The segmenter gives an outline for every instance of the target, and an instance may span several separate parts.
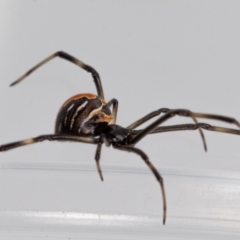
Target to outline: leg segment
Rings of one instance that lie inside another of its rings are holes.
[[[112,107],[112,111],[113,121],[112,119],[111,124],[115,124],[116,122],[117,117],[118,105],[118,101],[115,99],[111,99],[113,100],[110,100],[107,104],[109,108],[112,106],[114,107]]]
[[[11,149],[26,145],[44,141],[46,140],[53,141],[70,141],[86,143],[97,144],[99,140],[98,138],[82,137],[75,136],[69,135],[62,135],[54,134],[50,134],[48,135],[43,135],[33,138],[31,138],[24,140],[14,142],[5,144],[0,146],[0,152],[6,151]]]
[[[240,125],[238,121],[236,119],[224,116],[211,114],[198,113],[190,112],[189,110],[181,109],[174,109],[176,110],[171,110],[166,113],[166,114],[155,121],[140,132],[136,134],[136,136],[132,139],[130,144],[134,145],[142,139],[143,137],[152,132],[161,124],[170,118],[176,115],[194,118],[204,118],[217,120],[234,124],[240,127]]]
[[[150,113],[138,120],[133,123],[126,128],[130,129],[134,129],[151,119],[155,117],[160,115],[161,113],[165,113],[171,110],[167,108],[161,108],[157,110]]]
[[[101,139],[98,143],[95,155],[95,158],[98,172],[101,180],[103,181],[103,177],[100,165],[100,159],[101,151],[102,143]]]
[[[227,128],[215,126],[210,125],[210,124],[203,123],[199,123],[197,124],[185,124],[166,126],[158,127],[151,132],[149,133],[152,134],[157,133],[174,131],[189,130],[196,130],[200,128],[202,128],[202,129],[216,132],[227,133],[231,134],[240,135],[240,130],[236,129]],[[143,130],[135,130],[136,134]]]
[[[127,146],[114,146],[114,148],[121,150],[135,153],[139,155],[147,165],[150,169],[156,178],[160,185],[161,190],[162,194],[163,204],[163,224],[165,224],[166,220],[166,198],[164,186],[163,179],[157,170],[149,160],[146,154],[141,150],[140,149]]]
[[[104,99],[104,95],[103,90],[101,83],[100,77],[98,73],[95,69],[90,66],[85,64],[79,60],[72,56],[62,51],[59,51],[55,53],[43,60],[32,68],[19,78],[10,85],[11,86],[12,86],[18,83],[24,79],[37,69],[54,58],[57,57],[59,57],[69,61],[77,65],[87,71],[91,73],[94,80],[95,85],[97,89],[98,96],[102,99]]]
[[[166,113],[172,110],[168,109],[169,108],[162,108],[158,110],[150,113],[145,116],[142,118],[133,123],[126,128],[130,129],[134,129],[147,121],[153,118],[154,117],[158,116],[162,113]],[[207,146],[205,138],[203,132],[201,128],[198,128],[203,144],[205,151],[207,151]],[[196,125],[198,123],[195,117],[192,117],[192,118]]]

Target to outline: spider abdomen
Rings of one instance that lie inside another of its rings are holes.
[[[58,113],[56,120],[55,129],[55,133],[61,134],[65,134],[83,136],[91,135],[92,136],[98,135],[98,129],[108,124],[112,119],[111,112],[108,106],[105,101],[101,99],[97,96],[89,93],[79,94],[74,96],[70,98],[63,104]]]

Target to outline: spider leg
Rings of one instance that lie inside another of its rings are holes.
[[[240,135],[240,130],[238,129],[227,128],[215,126],[210,125],[210,124],[203,123],[199,123],[197,124],[185,124],[166,126],[158,127],[151,132],[149,133],[152,134],[157,133],[174,131],[189,130],[195,130],[199,128],[201,128],[205,130],[213,131],[217,132],[233,134]],[[135,130],[136,132],[140,132],[142,130]]]
[[[167,108],[161,108],[157,110],[152,112],[141,118],[136,121],[127,127],[129,129],[134,129],[151,119],[155,117],[160,115],[161,113],[165,113],[171,110]]]
[[[95,155],[95,159],[97,167],[98,172],[101,180],[103,181],[103,177],[102,172],[100,165],[100,157],[101,153],[102,141],[99,141],[97,147]]]
[[[240,128],[240,123],[234,118],[226,116],[219,115],[213,114],[198,113],[189,111],[184,109],[184,110],[179,113],[180,116],[188,116],[186,117],[191,116],[197,118],[201,118],[217,120],[229,123],[234,124],[238,127]]]
[[[99,140],[96,151],[95,156],[96,163],[98,172],[101,180],[103,181],[103,177],[102,172],[100,165],[100,159],[102,143],[102,139],[100,140]],[[113,106],[112,113],[113,118],[111,122],[111,124],[115,124],[117,116],[118,102],[116,99],[114,99],[110,100],[107,104],[107,105],[109,108]]]
[[[100,77],[98,73],[95,69],[88,65],[87,65],[81,61],[74,57],[62,51],[59,51],[51,55],[33,67],[23,75],[11,84],[10,86],[12,86],[18,83],[24,79],[37,69],[54,58],[57,57],[59,57],[69,61],[77,65],[87,71],[91,73],[94,80],[95,85],[97,90],[98,96],[102,99],[104,99],[104,95],[103,90],[101,83]]]
[[[203,132],[201,128],[198,128],[198,130],[202,139],[204,147],[204,149],[207,153],[207,146],[205,137]],[[194,117],[192,117],[192,118],[196,125],[197,123],[198,125],[198,122],[196,118]]]
[[[142,118],[136,121],[127,127],[129,129],[134,129],[139,126],[151,119],[155,117],[160,115],[162,113],[166,113],[172,110],[168,109],[169,108],[162,108],[148,114]],[[205,152],[206,150],[207,152],[207,146],[205,137],[203,132],[201,128],[198,128],[203,144]],[[194,117],[192,117],[192,118],[196,125],[198,123],[196,118]]]
[[[166,220],[166,211],[167,207],[166,206],[166,196],[164,186],[163,179],[160,174],[154,166],[149,160],[147,155],[141,150],[137,148],[132,147],[128,146],[118,145],[117,146],[113,146],[114,148],[125,151],[130,152],[136,153],[136,154],[140,156],[150,169],[156,178],[160,185],[161,190],[162,194],[163,204],[163,224],[165,224]]]
[[[183,124],[175,125],[163,126],[155,128],[152,132],[148,133],[150,134],[166,132],[176,131],[189,130],[197,130],[200,126],[201,123],[197,123],[199,124]],[[141,129],[139,130],[134,130],[138,132],[142,131],[142,129]]]
[[[112,114],[113,120],[112,118],[111,124],[115,124],[116,122],[117,117],[118,105],[118,101],[115,99],[111,99],[107,104],[107,105],[110,109],[111,106],[113,106],[112,110]]]
[[[239,122],[235,119],[230,117],[218,115],[210,114],[198,113],[192,112],[188,110],[184,109],[175,109],[167,112],[166,114],[159,118],[151,124],[141,131],[136,134],[136,136],[134,136],[130,142],[130,144],[134,145],[138,142],[144,137],[148,134],[154,131],[154,129],[158,127],[161,124],[170,118],[176,115],[188,117],[200,118],[204,118],[218,120],[225,122],[231,123],[236,125],[236,126],[240,127],[240,126]]]
[[[95,158],[98,172],[101,180],[103,181],[103,177],[102,172],[100,165],[100,157],[102,144],[102,140],[103,139],[99,140],[98,145],[96,151]],[[115,99],[110,100],[107,104],[108,108],[113,107],[112,110],[112,114],[113,120],[112,118],[111,124],[115,124],[116,122],[118,106],[118,101]]]
[[[26,145],[41,142],[46,140],[53,141],[68,141],[81,142],[86,143],[97,144],[99,140],[98,138],[85,137],[81,137],[70,135],[53,134],[49,134],[47,135],[43,135],[36,137],[23,140],[9,143],[1,145],[0,148],[0,152],[6,151],[11,149]]]

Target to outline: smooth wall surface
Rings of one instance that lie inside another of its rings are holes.
[[[55,118],[59,108],[66,99],[77,93],[97,93],[91,75],[76,66],[61,59],[54,59],[35,72],[20,84],[10,88],[9,85],[33,66],[51,54],[59,50],[63,50],[95,68],[101,75],[106,101],[115,98],[119,100],[119,109],[117,123],[125,127],[150,112],[162,107],[187,109],[198,112],[212,113],[230,116],[240,120],[239,94],[240,84],[240,1],[60,1],[0,0],[0,144],[23,139],[53,132]],[[205,153],[198,131],[181,132],[163,133],[146,137],[137,146],[145,152],[164,178],[167,197],[167,217],[166,226],[162,226],[162,205],[159,187],[154,177],[138,156],[104,147],[101,156],[101,164],[104,176],[104,182],[100,181],[94,162],[95,146],[73,143],[44,142],[6,152],[0,154],[0,239],[147,239],[220,239],[238,239],[240,234],[240,136],[204,131],[209,150]],[[192,120],[184,117],[175,117],[163,125],[192,123]],[[234,125],[199,118],[199,121],[232,128],[238,128]]]

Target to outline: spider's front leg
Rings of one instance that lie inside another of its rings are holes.
[[[150,169],[156,178],[160,185],[161,190],[162,194],[163,206],[163,224],[165,224],[166,220],[166,212],[167,210],[166,197],[164,185],[163,179],[160,174],[154,166],[150,161],[147,155],[140,149],[134,147],[122,145],[114,145],[113,143],[113,147],[120,150],[124,151],[131,152],[135,153],[140,156]]]
[[[188,130],[196,130],[200,128],[205,130],[217,132],[233,134],[238,135],[240,135],[240,130],[238,129],[227,128],[223,127],[213,126],[209,124],[205,123],[199,123],[197,124],[184,124],[174,125],[164,126],[158,127],[151,132],[149,133],[151,134],[165,132],[177,131]],[[135,134],[136,134],[143,130],[135,130]]]
[[[182,116],[194,118],[203,118],[217,120],[225,122],[234,124],[240,128],[240,123],[235,119],[230,117],[219,115],[212,114],[198,113],[192,112],[188,110],[184,109],[175,109],[167,112],[166,114],[159,118],[151,124],[144,129],[137,131],[136,132],[135,136],[131,139],[130,144],[134,145],[138,142],[144,137],[148,134],[152,133],[161,132],[162,127],[157,127],[167,120],[177,115]],[[238,130],[230,129],[219,127],[212,126],[208,124],[202,123],[197,123],[194,125],[189,126],[185,125],[178,125],[169,126],[165,127],[164,131],[166,132],[168,127],[169,131],[180,130],[193,130],[202,128],[205,129],[213,131],[229,133],[235,134],[239,134]]]
[[[151,119],[158,116],[162,113],[166,113],[172,110],[168,108],[161,108],[157,110],[150,113],[136,121],[127,127],[129,129],[134,129]],[[203,131],[202,130],[201,128],[197,128],[199,131],[203,144],[205,151],[207,151],[207,146]],[[191,117],[195,123],[196,124],[198,124],[198,122],[196,118],[192,116]],[[174,114],[171,115],[174,116]]]

